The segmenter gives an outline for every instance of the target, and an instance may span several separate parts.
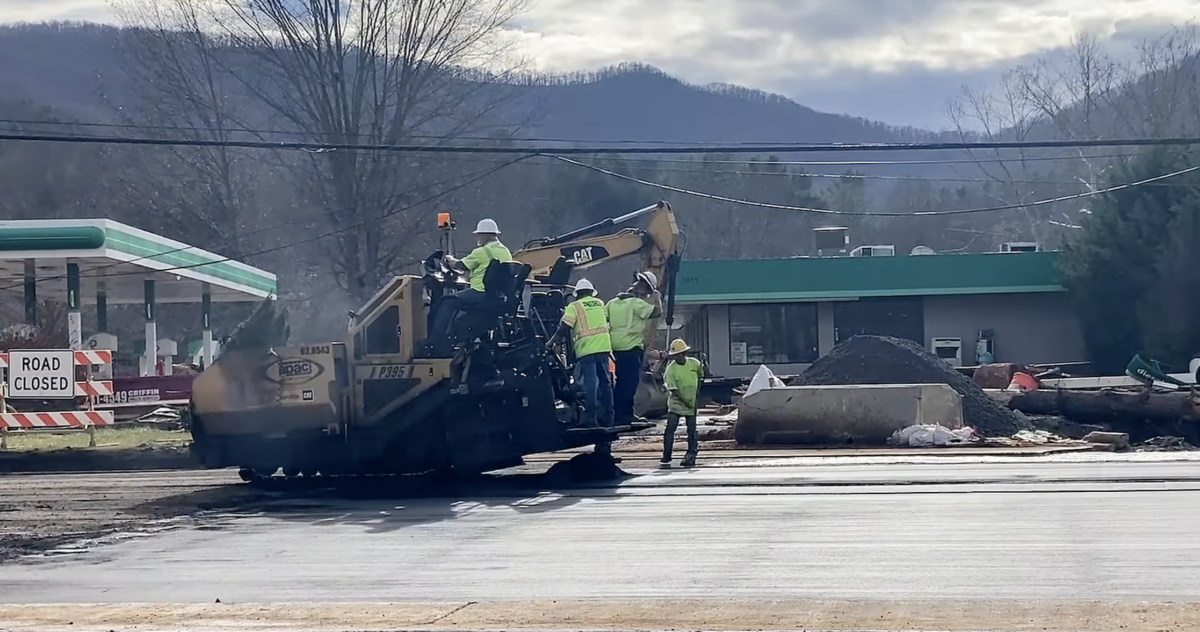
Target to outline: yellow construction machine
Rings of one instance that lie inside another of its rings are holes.
[[[395,276],[359,310],[352,312],[345,340],[284,347],[244,345],[228,351],[194,380],[190,405],[193,456],[207,467],[239,467],[243,480],[257,481],[281,471],[288,477],[438,473],[478,473],[520,465],[525,455],[607,443],[622,434],[646,428],[646,423],[594,429],[581,424],[583,400],[573,383],[570,355],[561,356],[546,346],[573,292],[568,282],[572,269],[587,268],[599,261],[648,251],[652,269],[661,270],[671,310],[678,257],[675,241],[679,236],[670,207],[663,203],[522,249],[512,262],[493,261],[485,272],[486,299],[453,316],[443,353],[425,353],[429,311],[448,293],[466,288],[467,282],[439,249],[425,261],[423,276]],[[650,214],[650,230],[624,229],[607,236],[587,239],[586,235]],[[449,247],[450,216],[438,214]]]

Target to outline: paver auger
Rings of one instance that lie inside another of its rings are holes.
[[[447,293],[466,288],[466,280],[444,262],[442,249],[425,260],[423,276],[396,276],[359,310],[351,313],[346,340],[281,348],[231,350],[195,379],[190,406],[194,456],[206,467],[240,467],[243,479],[251,481],[271,476],[281,468],[287,477],[419,474],[473,474],[520,465],[525,455],[576,448],[609,441],[649,425],[639,424],[597,429],[581,428],[582,399],[572,383],[572,360],[545,347],[571,297],[570,271],[624,255],[653,252],[671,308],[678,257],[676,240],[679,236],[671,209],[665,202],[555,238],[542,240],[514,254],[512,263],[492,262],[484,274],[488,300],[476,308],[458,313],[451,324],[449,352],[442,357],[421,357],[429,310]],[[589,239],[587,235],[645,215],[652,215],[649,230],[627,229]]]

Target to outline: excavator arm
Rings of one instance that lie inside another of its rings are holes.
[[[616,217],[606,219],[559,236],[534,240],[512,255],[514,259],[532,265],[531,277],[548,277],[565,263],[571,270],[585,270],[634,255],[640,256],[642,270],[654,273],[658,281],[664,304],[663,318],[669,330],[673,322],[676,281],[683,241],[671,206],[663,200],[656,204]],[[657,328],[657,318],[647,325],[646,348],[653,349]],[[620,226],[646,216],[650,216],[645,228]]]

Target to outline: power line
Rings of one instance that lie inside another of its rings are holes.
[[[152,131],[171,131],[221,133],[241,133],[259,136],[278,135],[293,136],[340,136],[342,132],[271,130],[240,127],[221,126],[215,129],[201,126],[59,121],[51,121],[28,119],[0,119],[0,124],[69,127],[92,127]],[[547,137],[462,135],[409,134],[408,138],[424,140],[456,140],[546,142],[579,144],[584,143],[613,144],[659,144],[680,145],[695,144],[696,141],[649,140],[617,139],[613,140],[591,139],[578,139]],[[747,141],[710,141],[715,145],[739,145],[754,144]]]
[[[451,188],[408,205],[366,219],[359,222],[338,228],[309,238],[264,249],[246,254],[243,258],[255,257],[290,248],[311,243],[379,221],[400,213],[416,208],[482,180],[508,167],[533,157],[532,153],[503,162],[497,166],[479,173],[467,180]],[[168,272],[205,266],[235,260],[230,257],[223,257],[216,260],[152,270],[158,272]],[[147,274],[144,270],[104,275],[81,274],[81,277],[100,277],[107,278],[125,276],[141,276]],[[0,291],[15,289],[23,286],[24,282],[4,287],[0,287]],[[52,278],[36,280],[39,282],[52,280]],[[174,251],[186,250],[188,248],[179,248]],[[161,256],[167,253],[159,253],[153,256]],[[58,278],[64,278],[61,274]]]
[[[1131,183],[1114,186],[1104,189],[1020,204],[941,211],[895,212],[860,212],[795,206],[761,202],[734,198],[690,190],[637,178],[560,156],[553,156],[559,160],[627,181],[681,194],[742,205],[827,215],[882,217],[922,217],[959,215],[1002,211],[1041,206],[1099,195],[1144,185],[1193,172],[1200,171],[1200,166],[1193,167]]]
[[[918,165],[946,165],[992,163],[1006,163],[1080,160],[1080,155],[1070,155],[1022,157],[979,157],[952,159],[860,161],[786,161],[683,159],[661,158],[619,158],[624,162],[695,164],[706,164],[749,166],[757,165],[770,166],[895,166]],[[1086,156],[1086,159],[1132,158],[1137,154],[1103,154]]]
[[[279,130],[259,129],[239,126],[235,127],[223,125],[216,129],[193,125],[174,125],[131,123],[53,121],[30,119],[0,119],[0,124],[70,127],[93,127],[149,131],[153,130],[166,131],[241,133],[259,136],[277,135],[296,136],[340,136],[342,132]],[[763,141],[714,141],[643,139],[587,139],[535,136],[436,135],[430,134],[409,134],[407,138],[429,140],[458,140],[544,142],[578,144],[632,144],[655,145],[694,145],[698,143],[723,147],[732,146],[761,145]]]
[[[335,144],[328,143],[190,139],[162,139],[138,137],[0,133],[0,141],[87,143],[127,145],[223,147],[255,149],[298,150],[318,152],[341,151],[378,151],[415,153],[522,154],[652,154],[721,153],[812,153],[878,151],[933,151],[987,149],[1043,149],[1066,148],[1176,146],[1200,145],[1200,138],[1120,139],[959,143],[870,143],[848,144],[789,144],[727,147],[707,145],[660,147],[502,147],[446,145]]]
[[[759,171],[667,168],[655,166],[657,162],[667,162],[673,164],[689,164],[701,166],[710,162],[689,160],[657,161],[648,158],[643,164],[651,165],[654,172],[678,174],[711,175],[755,176],[846,180],[913,182],[944,182],[970,184],[1017,184],[1059,186],[1087,186],[1083,180],[1043,180],[918,176],[904,176],[846,173],[842,174],[795,171]],[[495,163],[494,159],[482,158],[451,157],[453,161]],[[1158,182],[1147,186],[1186,187],[1196,187],[1191,183]],[[569,169],[575,166],[570,164],[544,163],[548,166],[556,166]],[[724,161],[733,164],[749,164],[737,161]]]
[[[879,161],[766,161],[704,160],[704,164],[762,164],[804,166],[871,166],[967,164],[986,162],[1031,162],[1073,160],[1081,159],[1079,155],[1008,157],[976,157],[960,159]],[[431,135],[413,134],[409,138],[427,140],[457,140],[543,142],[615,144],[650,144],[695,145],[696,141],[644,140],[620,139],[610,140],[558,138],[552,137],[501,137],[466,135]],[[49,125],[71,127],[106,127],[137,130],[208,131],[194,126],[52,121],[41,121],[29,119],[0,119],[0,124],[33,125]],[[268,130],[238,127],[226,127],[215,131],[245,133],[259,135],[281,135],[298,136],[308,134],[324,136],[337,136],[340,132],[303,132],[280,130]],[[703,145],[714,145],[717,149],[729,146],[753,146],[762,144],[748,141],[705,141]],[[663,162],[696,163],[695,159],[678,159],[656,158],[647,159],[628,158],[624,160],[645,160]],[[1125,158],[1135,154],[1104,154],[1087,156],[1088,159]],[[105,137],[92,136],[99,141]]]

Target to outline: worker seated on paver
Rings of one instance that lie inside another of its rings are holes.
[[[606,311],[610,325],[610,336],[612,342],[615,370],[614,401],[616,424],[627,425],[635,421],[634,402],[641,376],[644,353],[644,342],[648,321],[663,314],[661,296],[657,288],[657,277],[651,272],[637,272],[633,285],[606,304]]]
[[[687,467],[694,466],[698,451],[697,424],[697,401],[700,381],[703,376],[703,367],[699,360],[685,355],[691,349],[683,339],[676,339],[670,344],[668,362],[664,371],[664,381],[668,394],[668,420],[664,435],[661,463],[662,467],[670,467],[674,436],[681,417],[685,419],[687,436],[687,452],[680,465]]]
[[[575,354],[574,378],[577,385],[583,389],[584,410],[583,427],[613,426],[613,398],[609,365],[612,349],[609,326],[603,301],[594,296],[596,290],[589,280],[582,279],[575,286],[576,299],[566,306],[558,329],[549,342],[551,346],[562,338],[571,337]]]
[[[468,273],[470,288],[442,297],[434,307],[430,319],[430,327],[426,345],[446,336],[453,318],[457,311],[477,306],[483,302],[485,297],[485,272],[492,259],[507,263],[513,260],[511,253],[499,240],[500,231],[496,222],[491,219],[484,219],[479,222],[475,231],[478,246],[460,261],[449,255],[444,257],[447,264]]]

